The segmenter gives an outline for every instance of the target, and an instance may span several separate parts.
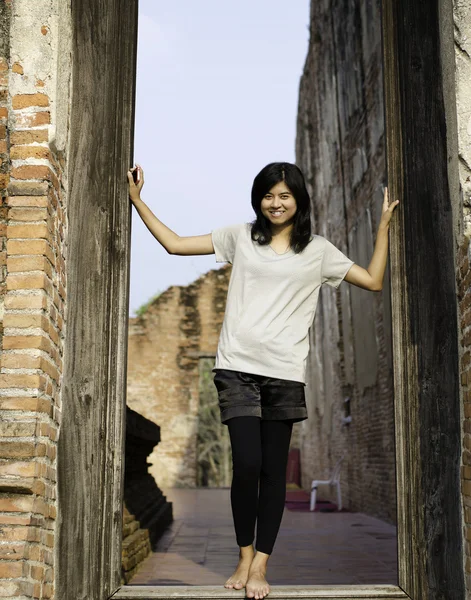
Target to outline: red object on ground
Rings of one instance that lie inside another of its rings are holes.
[[[301,485],[300,470],[300,450],[296,448],[293,448],[289,450],[287,467],[286,482],[289,483],[295,484],[299,486]]]
[[[285,506],[288,510],[295,511],[301,511],[310,512],[310,495],[307,491],[301,490],[293,490],[291,491],[287,491],[286,495]],[[317,498],[314,512],[338,512],[336,504],[329,501]],[[341,512],[347,512],[345,508]]]

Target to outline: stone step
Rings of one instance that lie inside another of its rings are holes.
[[[382,584],[380,585],[320,586],[272,586],[269,597],[286,600],[365,600],[406,599],[410,597],[397,585]],[[227,590],[222,586],[131,586],[121,587],[110,599],[115,600],[173,600],[180,598],[187,600],[225,600],[229,597],[245,598],[245,590]]]
[[[144,529],[138,529],[122,541],[122,551],[123,557],[128,557],[135,553],[139,550],[144,546],[149,546],[150,549],[149,535],[148,531]]]
[[[126,538],[131,535],[137,530],[139,529],[139,522],[135,519],[123,525],[123,539]]]

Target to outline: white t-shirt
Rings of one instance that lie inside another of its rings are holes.
[[[225,313],[219,339],[214,369],[221,368],[305,383],[306,362],[309,350],[308,332],[314,318],[321,284],[325,283],[337,288],[354,262],[322,236],[313,234],[309,243],[302,253],[296,254],[291,248],[283,254],[276,253],[270,245],[262,246],[251,239],[251,226],[249,222],[216,229],[211,232],[217,262],[230,262],[233,266],[229,283]]]

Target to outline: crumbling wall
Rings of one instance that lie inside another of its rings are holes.
[[[54,556],[56,507],[56,445],[61,417],[61,380],[65,324],[66,279],[68,106],[70,85],[70,20],[68,4],[53,0],[0,2],[0,184],[2,203],[0,210],[1,258],[0,310],[2,329],[0,392],[0,519],[2,525],[2,543],[0,548],[0,596],[28,598],[52,598],[54,591]]]
[[[314,230],[331,241],[357,263],[366,268],[371,258],[383,200],[382,185],[385,181],[385,167],[380,0],[360,0],[351,3],[311,2],[310,43],[300,88],[296,150],[297,162],[305,174],[313,203]],[[395,471],[389,273],[387,269],[382,293],[374,293],[342,283],[337,290],[325,286],[321,289],[316,317],[310,333],[311,349],[308,364],[308,420],[301,424],[300,438],[303,485],[308,487],[311,479],[322,479],[329,474],[337,459],[344,454],[341,475],[344,503],[349,508],[377,516],[391,522],[395,522]]]
[[[149,458],[152,465],[150,472],[161,487],[183,486],[194,487],[197,483],[197,444],[199,400],[200,360],[215,357],[220,330],[224,314],[227,291],[231,269],[230,265],[210,271],[188,286],[172,286],[165,291],[153,302],[142,316],[130,319],[129,326],[127,394],[127,405],[161,426],[161,441]]]

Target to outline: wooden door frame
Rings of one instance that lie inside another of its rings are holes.
[[[446,216],[451,201],[447,181],[446,124],[444,120],[442,78],[440,62],[440,39],[436,40],[439,6],[450,0],[382,0],[383,55],[387,152],[390,194],[402,202],[391,223],[390,244],[397,480],[399,585],[327,586],[276,586],[269,596],[281,598],[353,599],[409,598],[420,600],[446,597],[450,600],[464,598],[459,476],[460,435],[457,324],[451,215]],[[124,410],[125,406],[129,271],[129,207],[127,202],[125,179],[118,187],[111,183],[108,206],[101,210],[110,210],[110,260],[107,264],[110,295],[105,306],[109,320],[109,338],[103,346],[106,357],[106,403],[102,423],[96,423],[96,432],[114,441],[105,444],[103,464],[111,475],[104,478],[106,506],[101,507],[97,518],[110,538],[106,560],[100,561],[111,570],[107,581],[93,597],[98,600],[144,598],[211,598],[244,597],[244,592],[226,591],[223,587],[119,586],[121,555],[122,466],[124,458]],[[118,97],[124,107],[125,125],[117,119],[115,137],[121,151],[115,153],[116,171],[124,174],[130,162],[132,141],[129,137],[134,119],[134,84]],[[420,95],[422,76],[424,83],[433,66],[437,79],[427,92],[434,97],[415,115],[410,93]],[[119,3],[126,16],[131,37],[137,29],[137,1],[108,0],[109,5]],[[427,145],[433,139],[433,162],[414,170],[414,161]],[[126,62],[135,81],[136,40],[127,41]],[[86,7],[92,13],[107,5],[106,0],[77,0],[82,10]],[[434,342],[447,348],[437,369],[436,349],[430,347],[430,331]],[[428,263],[432,275],[437,277],[435,290],[424,275],[423,266]],[[427,178],[433,179],[434,193],[421,198],[422,187],[427,187]],[[433,237],[420,228],[425,222],[433,229]],[[78,394],[77,402],[82,402],[83,388],[71,386]],[[429,109],[434,119],[427,130],[426,119]],[[440,219],[424,221],[429,212]],[[423,39],[413,39],[420,30]]]

